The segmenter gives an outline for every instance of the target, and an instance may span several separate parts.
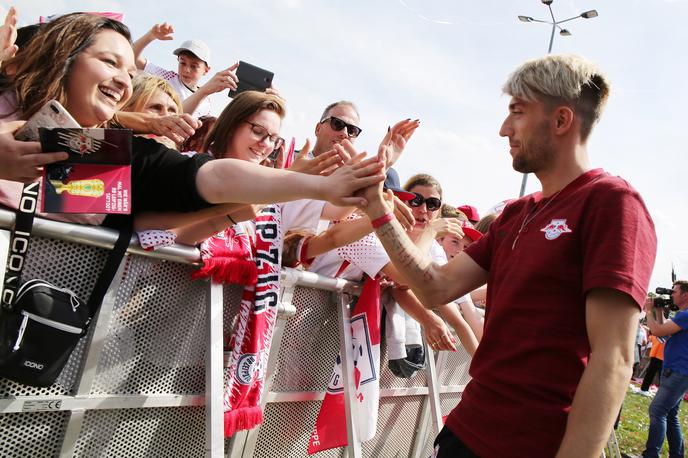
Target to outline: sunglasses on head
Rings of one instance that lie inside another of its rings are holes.
[[[363,131],[357,126],[348,123],[338,118],[333,116],[329,116],[321,121],[321,124],[329,121],[330,127],[335,131],[340,131],[346,127],[348,137],[355,138]]]
[[[415,196],[412,200],[408,201],[408,205],[411,207],[419,207],[425,203],[428,211],[435,211],[439,209],[442,204],[441,199],[434,197],[425,198],[420,194],[414,192]]]

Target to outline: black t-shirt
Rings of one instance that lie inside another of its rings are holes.
[[[131,176],[132,184],[131,211],[132,217],[141,212],[152,211],[188,212],[212,206],[199,195],[195,182],[197,173],[201,166],[214,158],[206,154],[198,154],[188,157],[153,140],[134,136],[133,141]],[[126,215],[108,215],[102,225],[110,227],[121,227],[122,222]]]

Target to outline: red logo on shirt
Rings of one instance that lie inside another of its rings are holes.
[[[546,240],[553,240],[557,238],[564,233],[569,233],[573,231],[568,227],[566,223],[566,219],[552,219],[548,225],[540,230],[545,233]]]

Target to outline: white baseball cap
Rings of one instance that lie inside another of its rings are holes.
[[[203,41],[195,39],[191,39],[183,42],[181,46],[173,51],[173,55],[179,55],[181,52],[186,51],[190,52],[203,61],[209,66],[210,51],[209,48]]]

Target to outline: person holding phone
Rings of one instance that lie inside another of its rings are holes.
[[[9,111],[27,120],[49,100],[54,99],[61,103],[82,127],[105,126],[131,97],[131,79],[136,70],[128,29],[123,23],[108,18],[81,13],[72,13],[60,17],[41,27],[32,40],[9,61],[17,71],[12,75],[0,74],[0,91],[3,96],[15,97],[16,103]],[[351,196],[355,190],[385,178],[380,170],[382,166],[376,158],[343,166],[329,177],[309,175],[273,169],[234,159],[214,159],[207,155],[187,157],[152,140],[134,137],[132,165],[132,212],[156,211],[188,212],[223,203],[267,203],[308,198],[328,200],[339,205],[359,204],[361,198]],[[8,134],[0,134],[0,152],[21,146]],[[14,191],[6,188],[16,209],[22,185],[15,183]],[[111,214],[105,222],[117,227],[117,219]],[[40,149],[39,143],[28,142],[29,148]],[[54,65],[44,65],[48,60]]]

